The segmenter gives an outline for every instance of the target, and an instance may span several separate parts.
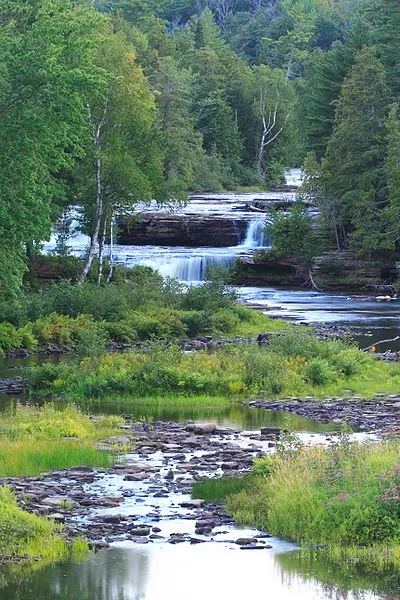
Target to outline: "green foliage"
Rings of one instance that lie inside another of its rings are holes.
[[[235,494],[239,492],[246,487],[248,481],[248,477],[222,477],[220,478],[199,480],[195,482],[192,488],[192,498],[201,498],[208,502],[225,502],[230,495]]]
[[[106,354],[95,359],[87,358],[76,364],[45,365],[32,369],[28,375],[30,389],[71,398],[101,397],[107,394],[129,395],[139,398],[151,396],[200,396],[205,394],[230,397],[257,397],[262,390],[265,397],[284,397],[290,395],[312,395],[317,397],[343,394],[343,389],[369,396],[377,392],[394,393],[400,383],[400,371],[398,366],[380,362],[358,350],[338,341],[319,341],[309,335],[290,330],[272,336],[267,349],[253,344],[221,347],[208,352],[182,353],[179,347],[164,344],[153,344],[145,351],[136,350],[122,354]]]
[[[104,83],[102,72],[93,62],[92,36],[103,27],[103,19],[91,8],[57,0],[45,0],[29,4],[19,2],[19,7],[27,12],[23,18],[14,19],[16,9],[7,4],[3,7],[0,31],[0,139],[2,171],[0,181],[0,225],[1,249],[0,272],[2,293],[16,293],[25,268],[25,248],[49,236],[53,201],[65,193],[63,174],[74,166],[76,159],[82,156],[83,142],[91,135],[87,125],[85,99],[89,90],[100,90]]]
[[[300,258],[304,263],[308,265],[316,254],[318,242],[312,227],[312,220],[305,207],[300,202],[294,204],[292,208],[286,213],[279,211],[270,214],[270,217],[273,221],[266,226],[271,235],[272,251],[277,257],[288,256],[295,256]]]
[[[274,534],[296,541],[323,544],[327,546],[341,546],[344,556],[347,548],[357,557],[357,547],[362,558],[364,549],[380,544],[389,548],[386,557],[382,556],[383,562],[397,558],[400,539],[399,514],[399,440],[362,445],[352,444],[345,436],[330,447],[306,448],[295,454],[280,455],[275,459],[272,472],[268,458],[268,477],[260,477],[259,467],[250,487],[229,501],[230,508],[238,518],[266,528]]]
[[[37,347],[37,341],[27,327],[19,329],[8,323],[0,323],[0,356],[4,356],[8,351],[16,349],[25,348],[29,350],[35,350]]]

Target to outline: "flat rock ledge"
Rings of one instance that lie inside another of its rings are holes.
[[[279,401],[267,401],[261,400],[251,401],[248,405],[254,408],[261,408],[266,410],[283,411],[290,412],[323,423],[333,423],[342,424],[346,423],[356,431],[369,431],[387,433],[400,433],[400,395],[389,395],[381,394],[370,400],[365,400],[360,397],[337,399],[327,399],[323,402],[312,399],[291,399]]]

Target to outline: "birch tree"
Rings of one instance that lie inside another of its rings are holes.
[[[92,130],[92,144],[88,154],[88,160],[81,166],[84,170],[91,167],[91,174],[84,189],[86,213],[91,216],[90,244],[83,271],[77,283],[83,284],[97,255],[99,261],[98,282],[102,282],[104,250],[106,235],[111,229],[115,214],[122,211],[132,211],[138,202],[148,202],[152,197],[161,198],[163,193],[162,178],[162,162],[163,156],[156,127],[157,114],[154,99],[145,76],[135,60],[134,50],[127,41],[123,33],[110,32],[99,46],[98,63],[106,72],[107,86],[105,94],[88,102],[88,117]],[[86,178],[83,172],[81,179]]]

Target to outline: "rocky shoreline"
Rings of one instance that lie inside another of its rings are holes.
[[[387,433],[400,433],[400,395],[394,395],[376,394],[373,400],[366,400],[359,396],[337,399],[327,398],[322,402],[312,398],[300,399],[300,398],[278,401],[270,401],[258,400],[249,402],[248,406],[267,410],[282,411],[293,413],[323,423],[347,424],[356,431]]]
[[[265,428],[260,432],[241,432],[211,424],[162,422],[142,423],[132,422],[128,419],[122,436],[111,438],[100,445],[105,449],[112,449],[116,444],[135,444],[134,451],[125,455],[124,459],[109,469],[95,469],[79,466],[68,470],[52,472],[41,477],[9,477],[0,479],[0,485],[10,486],[16,494],[20,506],[28,512],[47,516],[63,524],[67,541],[82,535],[97,549],[108,547],[111,542],[128,541],[141,544],[162,542],[174,544],[184,542],[193,544],[214,541],[222,541],[243,549],[264,549],[270,547],[264,540],[271,536],[253,530],[254,536],[234,534],[235,523],[220,505],[191,498],[192,485],[198,479],[233,475],[238,476],[250,471],[253,460],[273,447],[279,430]]]

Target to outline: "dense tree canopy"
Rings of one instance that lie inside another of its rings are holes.
[[[309,151],[307,181],[320,205],[322,218],[328,224],[327,247],[334,243],[341,248],[351,246],[361,252],[398,246],[399,168],[399,109],[400,80],[398,35],[400,12],[397,0],[179,0],[95,0],[18,0],[0,5],[0,283],[3,293],[18,290],[27,256],[49,235],[53,222],[66,206],[78,203],[84,207],[84,221],[93,239],[89,264],[111,230],[115,212],[131,209],[139,201],[178,202],[192,189],[218,189],[240,185],[267,185],[281,180],[285,167],[300,165]]]

